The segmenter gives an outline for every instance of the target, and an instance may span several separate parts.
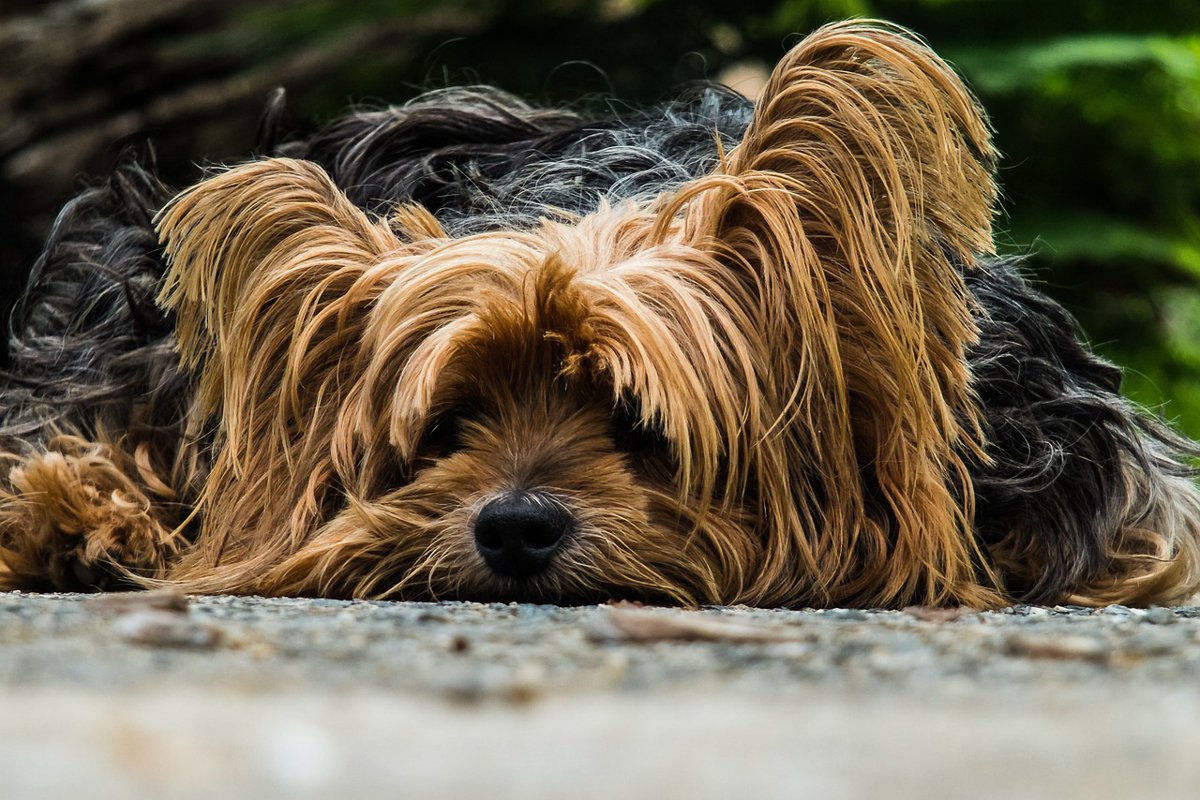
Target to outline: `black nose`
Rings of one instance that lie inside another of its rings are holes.
[[[516,578],[527,578],[542,572],[548,565],[554,553],[560,546],[571,524],[571,517],[559,504],[540,495],[522,493],[509,495],[490,501],[479,513],[475,522],[475,534],[476,548],[490,568],[499,574]]]

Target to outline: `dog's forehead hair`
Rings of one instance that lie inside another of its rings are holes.
[[[526,397],[544,400],[575,384],[609,414],[627,401],[641,421],[656,428],[680,457],[682,486],[689,486],[693,476],[716,474],[727,443],[733,439],[745,413],[737,388],[753,383],[753,340],[762,334],[748,320],[742,288],[723,264],[692,244],[672,222],[675,216],[650,208],[627,205],[603,209],[575,221],[547,222],[533,230],[494,232],[439,243],[384,267],[389,283],[376,300],[362,341],[367,360],[362,382],[373,408],[387,417],[391,440],[406,454],[413,453],[429,420],[453,404],[453,392],[474,385],[527,387]]]
[[[497,335],[481,336],[465,343],[450,363],[438,387],[427,420],[432,421],[448,410],[489,431],[486,440],[515,452],[531,454],[609,435],[614,424],[614,414],[624,406],[636,406],[636,398],[619,398],[610,380],[583,352],[582,345],[566,342],[560,331],[526,322],[496,329]]]
[[[597,377],[603,384],[612,349],[622,349],[624,359],[639,359],[645,338],[666,335],[671,322],[654,296],[657,285],[641,276],[652,267],[639,247],[646,226],[639,214],[612,209],[568,223],[547,222],[535,230],[484,234],[448,242],[420,256],[398,273],[379,305],[395,326],[406,325],[418,317],[433,321],[431,325],[407,326],[415,333],[413,361],[421,356],[421,344],[437,343],[443,359],[442,378],[452,383],[519,383],[562,387],[581,381],[594,392]],[[638,332],[622,330],[621,317],[637,319]]]

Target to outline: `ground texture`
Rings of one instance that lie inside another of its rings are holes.
[[[569,608],[523,605],[429,604],[211,598],[0,594],[0,798],[273,797],[522,798],[1014,798],[1200,798],[1200,608],[1139,610],[1017,607],[996,614],[912,609],[904,612],[713,610],[691,612],[623,606]]]

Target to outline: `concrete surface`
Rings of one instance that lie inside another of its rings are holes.
[[[0,798],[274,797],[517,798],[1094,798],[1200,798],[1200,608],[1136,610],[1019,607],[998,613],[936,612],[770,611],[735,608],[692,612],[624,606],[567,608],[523,605],[371,603],[305,600],[0,594]]]

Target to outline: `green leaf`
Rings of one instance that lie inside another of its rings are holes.
[[[947,50],[947,55],[981,92],[1002,94],[1019,91],[1043,84],[1055,75],[1078,69],[1107,69],[1151,65],[1180,82],[1200,82],[1200,38],[1193,36],[1170,37],[1111,34],[1092,34],[1054,39],[1044,42],[1015,46],[973,46]]]

